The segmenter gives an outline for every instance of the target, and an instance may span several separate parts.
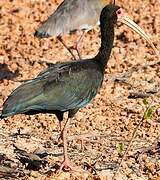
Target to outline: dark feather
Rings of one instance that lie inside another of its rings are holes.
[[[105,7],[102,11],[100,19],[101,33],[101,47],[99,52],[95,58],[76,61],[64,63],[59,63],[52,66],[42,72],[34,79],[26,82],[13,91],[4,104],[1,117],[3,118],[17,114],[21,114],[22,113],[26,114],[49,113],[54,113],[60,121],[63,119],[63,113],[67,111],[69,112],[68,116],[73,117],[78,110],[86,105],[94,98],[101,86],[103,80],[105,68],[109,58],[113,44],[114,36],[114,25],[117,19],[116,12],[119,8],[119,7],[112,5]]]
[[[30,114],[59,111],[65,112],[74,109],[78,109],[88,104],[91,100],[96,94],[101,84],[103,79],[103,75],[97,61],[88,60],[88,61],[69,62],[55,65],[49,68],[45,71],[41,73],[34,79],[26,82],[20,86],[14,91],[12,93],[8,98],[4,104],[4,107],[2,113],[4,118],[5,117],[21,113]]]

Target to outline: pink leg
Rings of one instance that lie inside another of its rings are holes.
[[[74,170],[75,169],[71,163],[68,156],[67,149],[67,140],[66,135],[67,137],[67,131],[70,120],[70,118],[68,118],[66,122],[62,131],[63,146],[64,159],[60,167],[60,170],[64,169],[67,170]]]
[[[61,133],[62,131],[62,123],[63,122],[59,121],[59,127]]]
[[[78,40],[73,47],[73,49],[75,49],[78,55],[79,59],[81,59],[81,56],[79,51],[80,45],[84,37],[85,33],[85,31],[83,31],[83,32]]]

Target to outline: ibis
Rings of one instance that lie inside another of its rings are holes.
[[[117,21],[120,21],[127,25],[140,34],[144,38],[153,46],[152,42],[142,29],[127,17],[122,9],[118,6],[112,4],[104,7],[101,13],[100,18],[101,40],[101,46],[98,53],[94,58],[88,59],[82,59],[75,61],[60,63],[55,64],[39,74],[36,78],[25,82],[14,90],[9,96],[6,100],[3,105],[3,109],[1,115],[1,119],[18,114],[34,115],[40,113],[50,113],[55,114],[60,122],[63,120],[63,116],[65,112],[68,112],[68,117],[62,130],[63,149],[64,155],[64,160],[61,165],[60,169],[74,169],[74,165],[72,165],[67,152],[67,131],[70,121],[78,111],[81,108],[85,107],[96,95],[101,87],[104,78],[104,74],[106,66],[110,56],[113,45],[114,37],[114,28]]]
[[[58,39],[63,45],[70,53],[75,60],[76,58],[71,49],[67,46],[65,42],[63,41],[62,36],[70,33],[76,30],[84,30],[81,32],[83,32],[79,39],[75,44],[73,50],[74,48],[77,52],[78,56],[81,59],[78,46],[82,40],[85,34],[85,32],[87,32],[92,29],[97,25],[99,24],[99,19],[101,11],[106,4],[112,3],[112,0],[64,0],[58,7],[54,13],[50,15],[48,19],[36,30],[35,35],[37,37],[41,38],[45,38],[53,36],[53,37],[57,37]]]

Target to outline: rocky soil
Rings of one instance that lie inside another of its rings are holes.
[[[59,135],[59,125],[55,116],[50,114],[43,114],[32,116],[19,115],[0,121],[0,179],[24,179],[30,180],[34,179],[43,180],[81,179],[110,180],[116,172],[116,180],[160,180],[160,62],[151,48],[141,37],[133,32],[126,25],[118,24],[116,30],[116,34],[114,46],[106,71],[105,78],[101,90],[92,103],[78,112],[70,125],[68,138],[69,140],[69,154],[72,160],[79,169],[77,172],[59,172],[58,169],[60,164],[63,159],[62,148],[62,142],[58,139]],[[43,39],[39,39],[34,37],[35,30],[57,7],[60,2],[59,0],[0,0],[0,109],[9,94],[25,80],[35,77],[38,73],[46,68],[48,62],[53,63],[71,60],[71,56],[55,38]],[[116,3],[125,8],[130,17],[149,34],[156,47],[160,50],[160,0],[152,0],[136,1],[130,0],[118,1]],[[98,50],[100,45],[100,39],[99,28],[97,27],[86,34],[82,44],[81,52],[82,58],[94,57]],[[69,46],[72,46],[81,33],[78,32],[70,36],[63,37]],[[124,153],[128,146],[134,131],[139,123],[141,123],[139,128],[128,152],[119,166]]]

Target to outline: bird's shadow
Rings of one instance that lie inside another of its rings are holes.
[[[4,64],[0,63],[0,81],[5,79],[10,80],[14,79],[15,78],[19,75],[19,70],[18,69],[14,72],[13,72],[9,69],[7,64],[3,63]]]

